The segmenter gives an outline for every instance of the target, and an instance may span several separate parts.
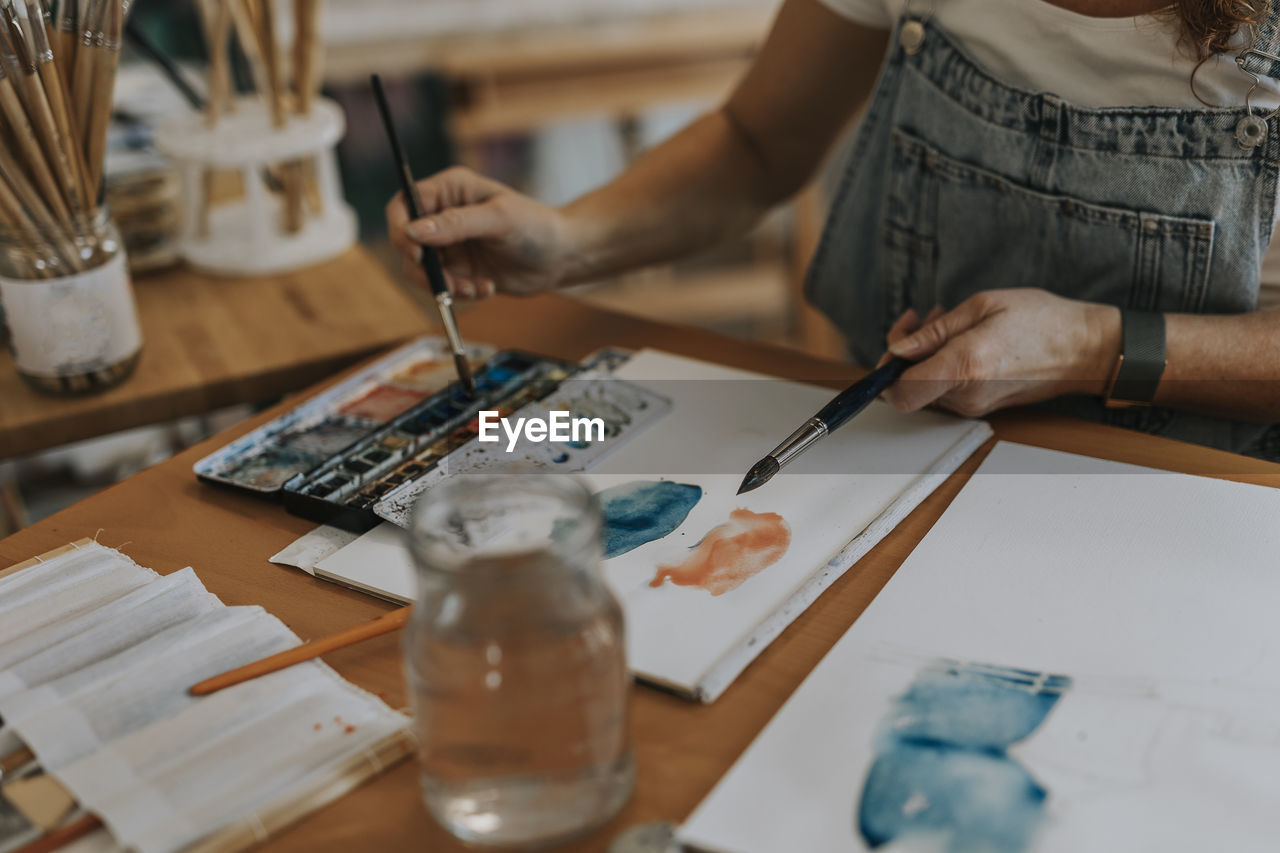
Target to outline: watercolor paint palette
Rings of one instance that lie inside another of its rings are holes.
[[[321,465],[325,461],[440,390],[445,388],[455,376],[451,353],[444,338],[426,337],[414,340],[296,408],[197,462],[193,469],[200,480],[265,494],[278,494],[286,482]],[[467,354],[475,364],[493,355],[492,347],[472,346]]]
[[[477,398],[469,400],[456,384],[407,411],[314,470],[285,484],[284,506],[299,515],[356,532],[368,531],[388,513],[406,522],[418,495],[444,477],[490,469],[580,471],[667,413],[671,404],[660,396],[610,377],[611,365],[626,357],[612,352],[600,354],[583,366],[513,351],[500,352],[476,371]],[[510,451],[505,437],[493,444],[478,441],[480,410],[497,411],[500,417],[547,417],[552,409],[584,414],[607,410],[604,441],[530,443],[523,439]]]
[[[391,357],[197,463],[194,470],[202,480],[280,496],[289,512],[353,532],[364,532],[380,522],[376,509],[406,519],[419,493],[446,475],[496,468],[530,470],[580,471],[670,411],[670,402],[649,391],[612,378],[609,372],[628,358],[623,352],[603,351],[578,364],[516,351],[500,351],[475,368],[476,398],[468,398],[456,380],[451,360],[440,342],[434,346],[414,349],[414,358]],[[502,417],[547,417],[552,409],[575,412],[576,416],[602,416],[606,431],[602,441],[531,444],[524,439],[508,452],[506,439],[494,444],[478,442],[479,411],[494,410]],[[430,365],[434,356],[443,356],[442,377]]]
[[[592,367],[569,378],[547,393],[537,388],[506,401],[497,409],[503,417],[547,420],[552,411],[569,412],[573,418],[598,418],[603,424],[603,438],[589,441],[581,433],[577,440],[530,442],[525,434],[509,444],[506,434],[496,443],[480,442],[474,423],[459,428],[439,447],[432,447],[405,465],[416,466],[439,459],[439,463],[412,478],[406,477],[391,490],[375,489],[369,493],[381,498],[372,508],[378,517],[407,528],[416,501],[423,493],[448,476],[491,471],[508,474],[544,471],[559,473],[579,473],[585,471],[670,412],[671,400],[637,384],[613,378],[610,371],[623,363],[624,357],[612,352],[603,356],[607,363],[595,360]]]

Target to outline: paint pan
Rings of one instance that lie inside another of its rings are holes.
[[[452,360],[447,342],[440,338],[423,337],[405,345],[269,423],[197,462],[193,470],[201,480],[264,494],[276,493],[293,477],[311,471],[327,459],[379,429],[384,423],[397,417],[429,395],[446,388],[452,375]],[[468,352],[476,365],[488,360],[495,352],[489,347],[471,347]],[[449,370],[438,369],[447,363]]]

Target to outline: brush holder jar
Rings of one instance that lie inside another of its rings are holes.
[[[316,99],[309,115],[290,115],[282,127],[275,126],[269,107],[257,99],[242,99],[212,127],[203,115],[184,116],[161,127],[156,137],[157,147],[179,165],[186,204],[180,253],[191,266],[213,274],[235,276],[279,274],[316,264],[340,255],[355,243],[357,235],[356,217],[343,198],[334,149],[346,130],[342,109],[327,99]]]
[[[104,207],[94,216],[61,223],[0,227],[0,297],[17,371],[28,384],[42,392],[68,396],[96,392],[118,385],[134,371],[141,352],[141,332],[123,245],[115,225]]]

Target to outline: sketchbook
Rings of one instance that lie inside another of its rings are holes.
[[[1001,442],[872,604],[821,662],[678,832],[689,848],[720,853],[893,850],[1004,853],[1120,851],[1273,851],[1280,826],[1280,724],[1272,711],[1280,698],[1280,634],[1273,611],[1280,596],[1280,490],[1140,468]]]
[[[667,414],[592,466],[584,476],[600,498],[605,517],[605,578],[625,608],[630,666],[639,678],[699,701],[713,701],[769,642],[848,568],[874,546],[992,434],[987,424],[930,411],[904,415],[877,402],[843,428],[821,442],[762,488],[742,496],[734,494],[747,468],[832,397],[830,389],[780,380],[654,351],[639,351],[613,374],[671,402]],[[400,529],[384,524],[315,564],[315,575],[400,602],[411,601],[415,593],[413,571]]]

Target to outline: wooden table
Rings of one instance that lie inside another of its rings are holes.
[[[261,604],[305,638],[318,637],[375,617],[390,605],[266,562],[268,557],[312,526],[271,504],[198,484],[189,470],[195,459],[280,412],[275,409],[0,542],[0,565],[7,565],[96,532],[104,544],[119,546],[141,563],[165,573],[192,564],[209,589],[231,605]],[[639,768],[636,791],[625,810],[611,824],[568,850],[601,851],[618,831],[637,822],[662,819],[678,821],[686,817],[881,588],[946,507],[986,453],[985,447],[780,635],[713,705],[697,705],[645,687],[634,688],[633,735]],[[495,300],[468,314],[462,324],[468,338],[576,359],[601,346],[652,347],[785,377],[839,384],[857,372],[851,366],[815,360],[794,352],[728,339],[706,332],[613,314],[560,297],[548,296],[525,301]],[[407,761],[272,840],[266,850],[460,850],[431,822],[419,804],[415,767]],[[1017,412],[993,419],[998,438],[1157,467],[1280,487],[1280,466],[1216,451],[1088,423]],[[401,706],[405,703],[396,637],[388,636],[332,654],[326,659],[345,677]]]
[[[57,398],[33,391],[19,378],[8,350],[0,351],[0,460],[128,428],[165,421],[234,404],[266,401],[305,387],[365,357],[422,333],[426,315],[381,265],[362,248],[354,248],[333,261],[292,274],[249,278],[217,278],[182,268],[137,278],[134,282],[143,337],[143,355],[135,374],[119,387],[97,395],[75,398]]]

